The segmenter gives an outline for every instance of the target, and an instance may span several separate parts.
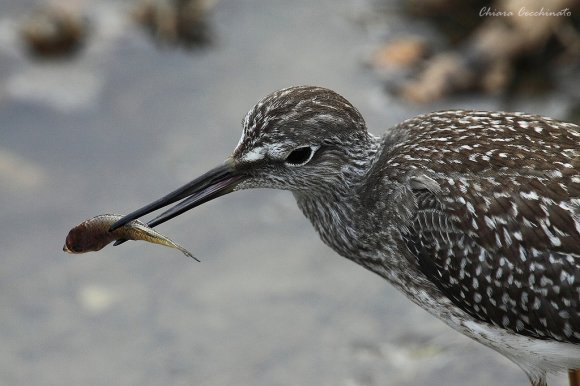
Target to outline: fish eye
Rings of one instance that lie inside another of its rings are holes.
[[[285,160],[285,163],[290,166],[300,166],[305,164],[310,161],[316,149],[314,149],[308,146],[303,146],[305,147],[300,147],[295,149],[289,153]]]
[[[82,245],[78,242],[67,242],[65,245],[65,246],[70,252],[77,253],[82,252]]]

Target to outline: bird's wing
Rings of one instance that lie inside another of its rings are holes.
[[[522,334],[539,338],[580,343],[580,177],[576,166],[556,175],[535,175],[531,170],[528,174],[452,176],[416,180],[410,185],[418,207],[409,229],[403,233],[408,249],[416,256],[421,271],[448,297],[458,306],[475,318]]]

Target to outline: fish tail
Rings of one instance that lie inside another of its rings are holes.
[[[174,245],[176,245],[175,248],[176,248],[181,251],[181,252],[187,256],[192,258],[198,262],[202,262],[200,260],[187,250],[184,248],[176,244]]]
[[[175,242],[144,224],[140,222],[136,222],[133,226],[144,233],[135,238],[138,239],[145,240],[157,244],[177,249],[187,256],[192,258],[197,261],[200,262],[193,254],[183,247]]]

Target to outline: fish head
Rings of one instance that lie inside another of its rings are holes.
[[[106,229],[100,229],[104,227],[89,221],[79,224],[70,230],[67,236],[63,247],[63,251],[73,254],[78,254],[93,251],[97,251],[101,249],[106,245],[113,240],[113,238]]]

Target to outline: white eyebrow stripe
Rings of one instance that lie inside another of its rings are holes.
[[[286,152],[287,147],[288,149],[288,144],[283,145],[281,144],[274,144],[270,145],[267,151],[267,154],[271,157],[275,159],[278,159],[283,158]]]
[[[264,156],[266,153],[266,149],[262,147],[259,147],[252,149],[245,154],[243,155],[242,160],[247,162],[256,161],[264,158]]]

